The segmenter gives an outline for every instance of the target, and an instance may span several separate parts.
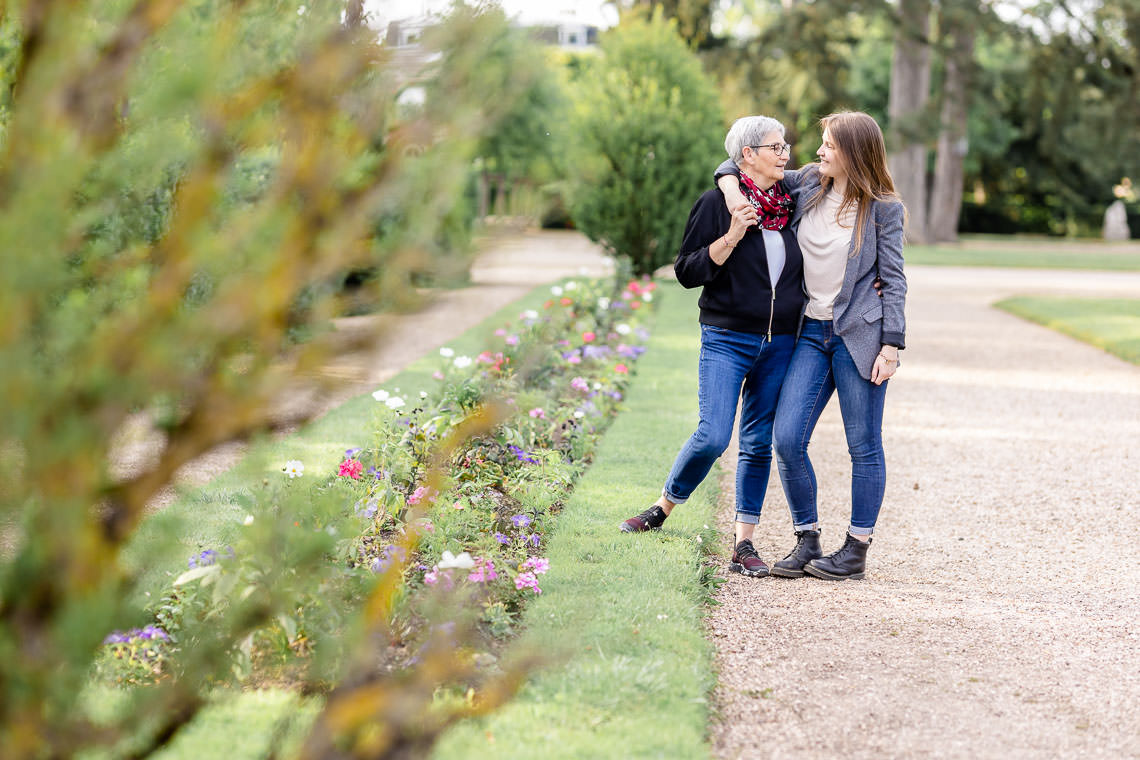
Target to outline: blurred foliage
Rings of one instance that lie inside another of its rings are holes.
[[[168,655],[154,650],[170,677],[130,694],[132,707],[110,722],[93,723],[77,705],[105,633],[149,619],[137,601],[135,573],[120,557],[152,497],[171,480],[178,467],[215,445],[275,426],[269,410],[294,379],[322,361],[328,346],[319,338],[294,346],[290,336],[312,330],[340,309],[335,297],[343,273],[370,268],[379,273],[369,286],[382,309],[406,303],[416,273],[435,271],[469,231],[470,212],[457,212],[478,141],[505,115],[530,73],[494,49],[510,30],[500,10],[457,6],[423,43],[441,53],[420,63],[399,60],[363,30],[340,27],[340,1],[224,0],[33,0],[5,4],[0,19],[0,251],[0,398],[5,409],[0,426],[0,746],[10,757],[72,757],[80,748],[102,746],[131,757],[147,756],[193,718],[210,687],[233,680],[233,657],[264,624],[288,619],[303,592],[364,611],[337,624],[342,648],[325,653],[308,688],[333,689],[306,756],[378,756],[426,743],[446,722],[496,706],[517,685],[519,670],[509,665],[489,681],[442,651],[396,681],[376,663],[397,584],[388,578],[361,586],[330,561],[342,531],[343,496],[332,486],[284,491],[268,486],[239,498],[261,516],[247,546],[235,547],[248,584],[222,591],[231,603],[171,634],[197,642]],[[165,431],[145,465],[114,473],[112,440],[139,416]],[[438,684],[453,676],[486,686],[474,698],[432,713],[431,726],[416,723]],[[125,633],[123,660],[145,670],[153,655]],[[397,109],[398,94],[417,85],[427,94],[416,108]],[[287,518],[302,504],[312,519],[302,528]],[[185,595],[165,601],[169,615],[193,601]],[[388,715],[379,706],[394,699],[409,710]]]
[[[648,273],[674,259],[688,214],[699,193],[711,186],[710,168],[719,161],[724,133],[715,84],[702,70],[700,62],[677,34],[674,25],[656,11],[649,21],[633,15],[602,37],[600,58],[585,69],[575,83],[571,175],[573,184],[571,209],[576,223],[588,236],[616,254],[629,257],[637,274]]]

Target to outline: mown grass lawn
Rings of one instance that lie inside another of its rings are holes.
[[[1055,297],[1016,297],[997,302],[996,307],[1099,347],[1129,362],[1140,365],[1140,299],[1094,299]]]
[[[1091,240],[1036,239],[1011,236],[1007,237],[965,236],[960,244],[946,245],[907,245],[903,251],[907,264],[956,266],[1135,271],[1140,270],[1140,246],[1128,243],[1114,244]]]

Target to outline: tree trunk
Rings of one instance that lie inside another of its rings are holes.
[[[890,151],[888,161],[895,185],[908,210],[907,239],[912,242],[925,242],[927,237],[927,204],[926,181],[927,156],[925,122],[930,87],[931,59],[929,40],[931,0],[899,0],[900,23],[896,32],[888,107]]]
[[[929,236],[932,242],[956,241],[964,187],[964,158],[967,152],[967,126],[975,37],[976,8],[972,14],[966,7],[945,14],[945,25],[949,46],[949,53],[946,60],[940,133],[938,140],[934,182],[930,205]]]
[[[345,12],[345,17],[344,26],[349,29],[355,29],[359,28],[363,25],[364,17],[364,0],[348,0],[347,6]]]

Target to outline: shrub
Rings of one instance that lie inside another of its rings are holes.
[[[649,273],[674,258],[692,205],[703,190],[711,186],[711,170],[719,161],[724,132],[715,84],[702,71],[701,64],[677,34],[673,23],[664,21],[659,11],[648,22],[638,19],[628,20],[602,37],[602,59],[582,73],[575,89],[574,133],[578,142],[573,152],[571,212],[577,227],[615,254],[631,258],[635,274]]]

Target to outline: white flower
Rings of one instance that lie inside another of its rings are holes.
[[[439,352],[440,356],[446,358],[450,358],[454,356],[454,350],[449,347],[440,347]]]
[[[600,382],[595,382],[592,387],[595,390],[600,390],[602,386]]]
[[[539,315],[538,312],[532,309],[529,309],[522,312],[521,316],[525,319],[532,320],[537,319]]]
[[[390,396],[389,391],[382,389],[378,389],[372,393],[372,397],[379,402],[383,402],[387,400]]]
[[[606,310],[610,308],[611,302],[608,297],[600,297],[597,301],[597,307],[602,310]]]
[[[616,332],[622,335],[628,335],[633,330],[629,325],[625,323],[620,323],[615,328]]]
[[[399,408],[405,405],[405,400],[397,396],[393,396],[385,402],[389,408],[394,410]]]
[[[574,290],[578,288],[578,283],[575,281],[570,281],[565,284],[565,289],[569,291]]]
[[[422,399],[426,399],[428,397],[428,393],[425,391],[421,390],[419,393],[419,397]]]
[[[302,476],[304,472],[304,466],[302,462],[298,460],[289,460],[285,465],[283,469],[290,479]]]
[[[642,294],[642,302],[651,302],[653,299],[652,293],[647,292]]]
[[[581,410],[576,410],[573,414],[573,415],[576,419],[580,419],[584,417],[585,413]]]
[[[457,368],[462,369],[471,366],[473,360],[468,356],[457,356],[453,361],[453,365]]]
[[[463,552],[456,556],[451,551],[445,550],[442,555],[441,559],[437,566],[440,569],[470,569],[474,567],[474,561],[468,552]]]
[[[695,536],[695,539],[698,544],[703,543],[702,537],[699,534]]]
[[[563,288],[559,286],[553,286],[551,289],[551,293],[555,296],[559,296],[563,295]]]
[[[249,526],[253,524],[255,519],[252,514],[248,514],[244,519],[242,524],[245,526]]]

